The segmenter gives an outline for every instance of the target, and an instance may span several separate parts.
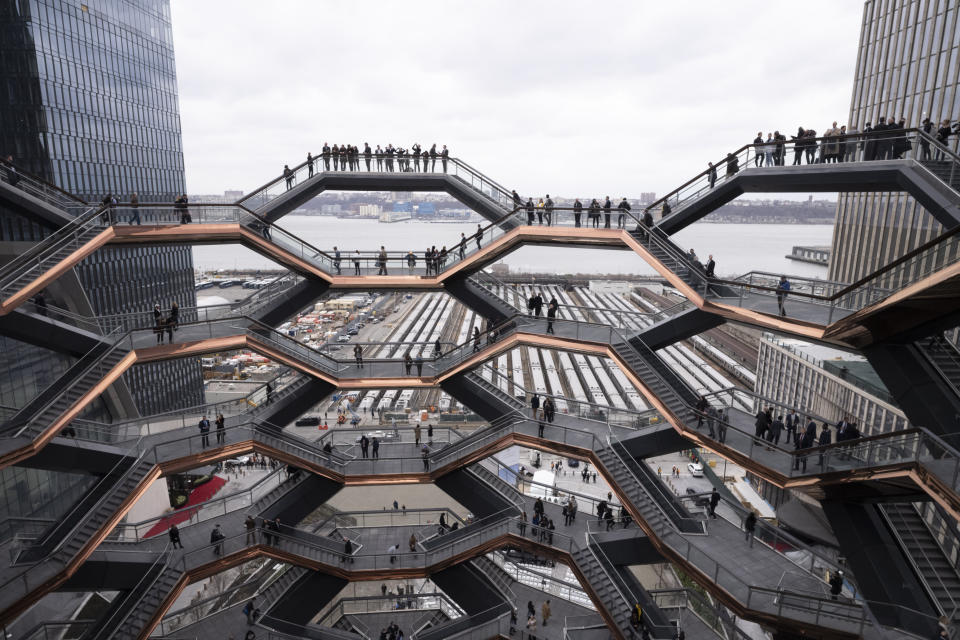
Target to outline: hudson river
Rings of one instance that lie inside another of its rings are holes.
[[[833,229],[831,225],[700,224],[693,225],[672,237],[683,250],[693,248],[704,264],[711,252],[717,263],[717,275],[737,275],[754,270],[818,277],[826,277],[826,268],[785,258],[794,245],[825,246],[830,245]],[[421,223],[417,222],[383,223],[369,219],[340,219],[331,217],[289,215],[280,220],[280,226],[319,248],[329,250],[335,245],[346,255],[355,249],[363,251],[377,250],[382,245],[391,251],[415,251],[419,256],[430,245],[451,247],[458,242],[461,231],[469,235],[476,231],[476,223]],[[560,248],[525,246],[502,259],[514,271],[564,273],[652,274],[653,270],[632,252],[612,250]],[[194,247],[195,267],[205,271],[220,269],[276,269],[275,263],[238,245],[213,245]]]

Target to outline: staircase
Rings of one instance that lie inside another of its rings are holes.
[[[956,191],[960,192],[960,167],[957,162],[950,160],[934,160],[925,160],[920,163],[944,183],[948,185]]]
[[[507,602],[513,604],[518,600],[511,587],[514,581],[512,577],[508,574],[495,562],[491,560],[486,556],[479,556],[471,561],[474,568],[485,576],[498,590]]]
[[[921,352],[928,358],[950,384],[955,393],[960,393],[960,353],[954,345],[947,341],[936,344],[930,344],[927,340],[915,343]]]
[[[270,609],[287,591],[291,586],[309,573],[307,569],[295,566],[289,566],[287,570],[283,574],[264,589],[258,593],[255,599],[257,607],[260,608],[262,613],[266,614]]]
[[[635,374],[644,382],[672,413],[682,420],[688,420],[692,415],[692,407],[697,403],[697,394],[689,388],[683,380],[658,356],[638,338],[631,338],[629,342],[621,339],[610,346]]]
[[[625,601],[614,584],[615,572],[612,567],[610,573],[608,573],[590,546],[575,550],[572,557],[576,567],[584,577],[587,584],[601,605],[614,620],[617,628],[625,631],[630,628],[629,622],[630,610],[634,603]]]
[[[99,214],[92,211],[85,216],[76,220],[76,226],[72,223],[45,239],[25,253],[4,266],[0,273],[0,300],[5,300],[31,283],[62,261],[79,248],[86,244],[103,231]]]
[[[303,483],[312,475],[308,472],[300,470],[296,476],[285,480],[276,487],[253,504],[248,511],[250,514],[257,515],[276,502],[279,498]]]
[[[124,459],[110,472],[65,516],[34,545],[23,550],[17,558],[17,562],[38,562],[49,554],[51,550],[62,544],[59,554],[67,561],[73,558],[90,540],[117,512],[123,502],[130,497],[153,467],[153,463],[143,459],[134,460]]]
[[[880,507],[902,547],[941,613],[948,615],[953,614],[955,623],[960,617],[960,577],[955,563],[951,562],[915,507],[909,503],[887,503]]]
[[[642,490],[641,500],[637,502],[631,494],[631,505],[648,504],[652,502],[659,506],[660,511],[671,521],[674,526],[682,532],[693,533],[703,533],[703,527],[699,520],[693,517],[682,503],[671,493],[667,490],[654,473],[646,464],[638,462],[626,449],[623,444],[615,441],[610,447],[601,451],[609,451],[616,456],[616,462],[623,463],[615,467],[621,472],[625,466],[628,471],[627,476],[628,482],[622,483],[618,481],[618,486],[626,489],[639,483]],[[604,463],[609,470],[606,459],[615,465],[614,461],[608,454]]]
[[[498,475],[485,467],[482,463],[476,463],[467,468],[467,472],[476,476],[478,480],[484,482],[500,494],[510,503],[515,504],[517,500],[522,499],[522,496],[517,489]]]
[[[479,282],[479,274],[471,276],[454,278],[447,281],[444,285],[448,293],[469,308],[474,310],[495,326],[518,314],[519,310],[505,300],[496,295]]]
[[[135,599],[123,621],[113,634],[109,636],[112,640],[136,640],[141,637],[150,621],[158,612],[162,604],[182,576],[182,572],[178,569],[171,567],[164,567],[158,578],[151,583],[139,599]],[[137,594],[138,590],[134,590],[128,597],[128,599]]]
[[[82,358],[51,385],[10,419],[3,429],[7,431],[27,427],[19,434],[33,439],[37,437],[104,378],[106,374],[129,353],[127,347],[116,344],[112,346],[99,347]]]
[[[608,475],[613,478],[620,489],[625,492],[630,503],[638,510],[643,521],[656,531],[660,531],[664,526],[669,526],[663,513],[658,507],[656,502],[652,500],[645,490],[621,461],[616,452],[611,447],[606,447],[596,452],[599,460],[606,470]]]

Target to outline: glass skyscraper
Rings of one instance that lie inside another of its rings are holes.
[[[960,8],[954,0],[867,0],[865,4],[848,125],[862,131],[867,123],[877,124],[880,118],[905,118],[907,127],[919,127],[928,116],[935,124],[946,118],[954,122],[960,117]],[[940,234],[943,228],[911,197],[904,193],[845,193],[839,199],[829,271],[830,279],[852,283]]]
[[[98,202],[109,192],[123,202],[135,191],[141,202],[170,202],[185,189],[177,88],[169,0],[0,0],[0,154],[13,156],[14,162],[90,202]],[[149,310],[157,303],[167,309],[174,300],[183,308],[196,305],[191,247],[187,246],[107,247],[75,267],[93,311],[100,315]],[[141,412],[148,413],[203,403],[200,365],[192,360],[159,364],[138,366],[124,377]],[[51,230],[0,208],[0,240],[38,240]],[[2,392],[11,385],[0,379],[0,404],[19,406]],[[48,370],[56,360],[61,368],[66,358],[46,351]],[[13,347],[11,340],[0,337],[0,347]],[[17,345],[18,352],[36,348]]]

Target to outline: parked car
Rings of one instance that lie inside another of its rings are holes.
[[[703,468],[701,464],[692,462],[687,464],[687,468],[692,477],[703,477]]]

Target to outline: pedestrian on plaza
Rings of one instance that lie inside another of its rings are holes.
[[[427,438],[428,436],[428,445],[432,446],[433,444],[433,439],[434,431],[432,423],[428,423]]]
[[[618,229],[625,229],[625,221],[627,213],[631,208],[629,203],[625,197],[623,197],[617,208],[618,210]]]
[[[342,275],[341,270],[341,253],[337,246],[333,247],[334,252],[333,265],[336,271],[336,275]]]
[[[429,471],[429,451],[428,447],[424,444],[421,449],[421,454],[423,465],[423,471]]]
[[[248,625],[253,625],[255,621],[255,613],[256,609],[255,602],[252,598],[244,607],[242,611],[246,618]]]
[[[718,442],[723,443],[725,442],[727,431],[727,427],[729,423],[729,409],[725,408],[720,411],[718,418]]]
[[[378,266],[379,268],[378,275],[388,275],[387,262],[387,254],[384,246],[381,245],[377,260]]]
[[[791,286],[785,275],[781,275],[777,287],[776,295],[780,317],[786,317],[785,305],[785,301],[791,289]]]
[[[831,445],[832,434],[828,426],[824,423],[821,429],[817,443],[819,447],[825,447]],[[818,465],[822,467],[824,463],[824,452],[821,448],[819,455]],[[838,442],[841,440],[840,435],[838,431]]]
[[[551,397],[547,397],[543,404],[543,410],[544,416],[547,422],[552,424],[555,416],[555,405]]]
[[[525,205],[525,208],[527,216],[527,226],[533,226],[534,222],[534,217],[536,209],[531,196],[528,199]]]
[[[710,189],[713,189],[717,180],[717,175],[716,168],[712,162],[708,162],[708,173],[707,175]]]
[[[807,425],[806,429],[800,438],[797,447],[798,452],[804,449],[809,449],[813,447],[817,440],[816,423],[811,419]],[[794,470],[799,470],[801,465],[806,472],[807,467],[807,455],[795,455],[795,459]]]
[[[414,429],[415,441],[415,445],[419,446],[421,441],[421,426],[419,423],[415,425]]]
[[[399,544],[393,544],[388,548],[387,553],[390,554],[390,563],[392,564],[396,561],[396,556],[399,552]]]
[[[410,537],[408,541],[408,545],[410,552],[415,552],[416,550],[417,539],[414,533],[411,533]]]
[[[717,414],[716,410],[713,406],[708,404],[706,411],[706,425],[707,423],[709,437],[713,439],[716,437],[714,426]]]
[[[256,520],[252,516],[248,514],[244,522],[246,533],[246,537],[245,544],[256,544]]]
[[[537,419],[540,406],[540,401],[539,396],[535,393],[531,399],[530,403],[532,414],[532,419]]]
[[[603,206],[604,218],[604,228],[611,229],[611,216],[612,204],[609,196],[606,196]]]
[[[720,501],[720,496],[715,486],[712,490],[709,501],[709,514],[711,518],[716,519],[716,508]]]
[[[209,439],[210,423],[206,416],[204,415],[199,422],[198,426],[201,435],[201,439],[202,447],[205,448],[209,445]]]
[[[705,397],[701,395],[698,399],[695,407],[697,418],[697,423],[696,428],[699,430],[703,425],[706,415],[706,411],[709,405]]]
[[[372,443],[372,459],[379,459],[379,452],[380,442],[378,437],[374,437]]]
[[[210,543],[214,545],[214,549],[213,550],[215,555],[222,555],[222,542],[225,538],[225,537],[221,530],[221,525],[217,524],[211,532],[210,539]]]
[[[596,198],[592,199],[588,209],[588,218],[593,228],[599,228],[600,212],[600,207],[599,203]]]
[[[749,543],[749,547],[753,547],[754,536],[757,523],[757,515],[751,510],[747,516],[744,523],[745,539]]]
[[[224,416],[219,412],[215,420],[216,434],[216,441],[218,445],[225,443],[225,420]]]
[[[346,536],[344,539],[344,555],[343,560],[352,563],[354,562],[353,554],[354,550],[352,540]]]
[[[553,328],[559,305],[555,297],[551,299],[551,300],[548,306],[547,313],[547,320],[548,318],[546,333],[551,334],[555,333]]]
[[[843,588],[843,570],[833,571],[832,570],[829,581],[831,597],[832,600],[838,600]]]
[[[577,228],[581,227],[581,218],[583,209],[583,205],[579,198],[576,198],[573,204],[573,208],[575,227]]]
[[[779,445],[780,435],[784,428],[783,417],[782,415],[778,415],[775,420],[773,420],[768,431],[767,438],[768,441],[775,445]]]
[[[409,349],[404,356],[404,362],[405,374],[409,376],[412,372],[413,360],[411,356]]]
[[[475,232],[474,236],[478,252],[481,248],[481,242],[483,235],[483,231],[481,226],[478,222],[476,234]]]
[[[542,611],[543,626],[547,626],[551,613],[550,600],[546,600],[543,604],[541,609]]]
[[[799,424],[799,417],[792,408],[785,419],[786,441],[789,444],[793,444],[795,448],[798,441],[797,431]]]
[[[417,376],[422,377],[423,364],[423,360],[422,356],[419,352],[415,360],[415,364],[417,369]]]
[[[518,531],[521,536],[525,535],[528,519],[527,514],[525,510],[522,510],[521,518],[517,525],[518,527]]]
[[[285,180],[286,185],[286,189],[289,190],[293,188],[294,175],[293,171],[285,163],[283,171],[283,176]]]
[[[355,276],[361,276],[361,255],[358,249],[354,251],[353,260],[355,271]]]
[[[363,434],[360,439],[361,455],[363,459],[367,459],[369,450],[369,439],[366,434]]]
[[[178,548],[183,549],[183,546],[181,542],[179,529],[176,524],[172,524],[168,532],[170,543],[174,549]]]
[[[129,202],[131,210],[129,225],[141,225],[141,220],[139,212],[139,203],[138,194],[135,192],[130,195]]]
[[[705,267],[705,275],[709,278],[715,278],[715,273],[716,263],[711,253],[708,256],[708,261]]]

